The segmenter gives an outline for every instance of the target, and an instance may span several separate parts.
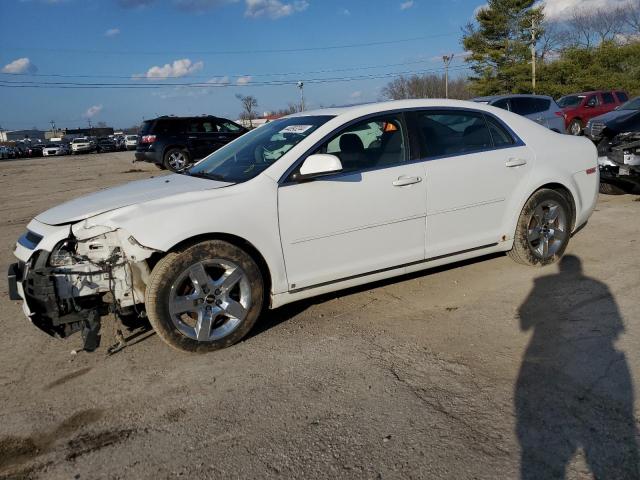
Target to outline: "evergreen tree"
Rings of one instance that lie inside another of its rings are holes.
[[[532,93],[531,74],[531,57],[532,27],[538,38],[542,32],[543,11],[541,7],[534,7],[536,0],[488,0],[488,4],[476,12],[476,23],[469,23],[464,29],[462,42],[464,47],[470,54],[466,59],[475,75],[471,77],[473,92],[479,95],[488,95],[504,93]]]

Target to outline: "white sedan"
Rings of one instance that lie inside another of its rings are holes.
[[[43,148],[43,156],[60,156],[69,154],[69,148],[66,144],[62,143],[52,143],[46,144]]]
[[[596,204],[599,180],[596,148],[585,138],[559,135],[523,117],[504,110],[475,103],[441,100],[412,100],[303,112],[266,124],[219,149],[183,173],[152,178],[101,191],[52,208],[31,220],[14,253],[19,260],[9,271],[10,297],[23,300],[24,312],[38,328],[61,338],[82,330],[86,348],[92,349],[102,315],[112,306],[120,316],[144,311],[158,335],[171,346],[187,351],[204,352],[235,344],[251,330],[263,310],[320,294],[496,252],[507,252],[517,263],[544,266],[560,259],[572,234],[586,223]]]

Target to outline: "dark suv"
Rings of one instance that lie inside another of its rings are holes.
[[[245,128],[227,119],[211,116],[188,117],[163,116],[152,120],[148,120],[144,122],[139,133],[135,157],[136,161],[144,161],[154,163],[160,168],[178,172],[247,132]]]

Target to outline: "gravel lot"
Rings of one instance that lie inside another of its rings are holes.
[[[9,301],[5,280],[0,285],[0,478],[133,478],[427,478],[492,479],[523,478],[561,478],[566,464],[566,478],[620,478],[638,478],[638,378],[640,374],[640,254],[640,204],[633,195],[602,197],[589,225],[571,241],[566,262],[539,270],[517,265],[504,256],[495,256],[356,289],[289,306],[269,314],[249,339],[230,349],[203,356],[182,354],[168,347],[143,327],[131,332],[132,345],[112,357],[105,350],[112,343],[110,322],[104,324],[102,345],[96,353],[69,354],[82,343],[78,335],[66,341],[52,339],[31,326],[23,316],[18,302]],[[4,272],[11,261],[14,242],[34,215],[69,198],[126,181],[164,174],[151,165],[131,163],[132,152],[0,162],[0,263]]]

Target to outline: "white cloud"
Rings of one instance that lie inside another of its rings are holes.
[[[581,11],[591,11],[601,9],[611,10],[617,7],[625,7],[629,5],[630,0],[542,0],[538,3],[544,7],[546,18],[552,21],[559,21],[568,19],[573,13]]]
[[[83,117],[88,118],[92,118],[101,112],[103,108],[103,105],[99,104],[101,105],[96,105],[92,106],[89,108],[87,110],[83,115]]]
[[[224,5],[224,4],[235,3],[240,0],[172,0],[176,7],[197,12],[203,12]]]
[[[168,63],[163,66],[153,66],[144,74],[134,75],[134,78],[162,79],[183,77],[196,72],[202,69],[204,65],[203,61],[193,62],[187,58],[173,61],[171,64]]]
[[[2,73],[22,74],[29,73],[34,73],[37,71],[37,67],[32,63],[28,57],[24,57],[15,60],[6,65],[1,69]]]
[[[228,76],[225,76],[221,77],[216,77],[212,78],[206,82],[206,83],[214,85],[227,85],[231,82],[230,81]]]
[[[294,13],[306,10],[310,3],[306,0],[295,0],[291,2],[287,2],[280,0],[245,0],[246,4],[245,16],[255,18],[264,16],[275,19],[291,15]]]
[[[112,28],[105,31],[105,36],[110,37],[116,36],[120,34],[120,30],[117,28]]]
[[[246,85],[250,83],[252,77],[250,76],[241,76],[236,80],[236,84],[239,85]]]
[[[348,16],[352,15],[351,14],[351,11],[349,9],[345,8],[340,11],[341,15]]]
[[[358,99],[362,97],[362,91],[355,91],[351,93],[350,96],[351,99]]]
[[[414,0],[407,0],[409,1],[405,1],[400,4],[400,9],[402,10],[406,10],[412,8],[415,4]]]

